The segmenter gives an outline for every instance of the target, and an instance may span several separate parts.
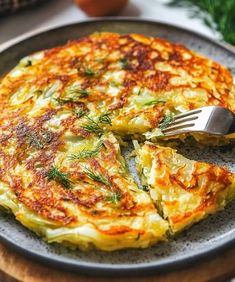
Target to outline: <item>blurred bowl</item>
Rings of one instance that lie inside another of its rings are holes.
[[[117,14],[124,8],[128,1],[129,0],[75,0],[75,3],[88,15],[93,17],[102,16],[109,16]]]

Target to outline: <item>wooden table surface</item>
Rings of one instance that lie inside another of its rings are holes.
[[[220,281],[228,281],[233,277],[235,277],[235,246],[221,253],[216,254],[213,258],[205,260],[192,266],[188,267],[184,269],[159,275],[145,277],[113,278],[99,278],[83,276],[75,273],[67,272],[49,267],[27,258],[26,258],[0,243],[0,282],[13,282],[17,281],[30,282],[111,282],[109,281],[116,282],[187,282]]]

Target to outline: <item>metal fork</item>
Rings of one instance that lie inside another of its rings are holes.
[[[165,127],[162,131],[165,137],[194,132],[199,132],[222,136],[224,135],[228,135],[235,132],[235,115],[229,110],[223,107],[217,106],[208,106],[188,111],[174,116],[174,120]]]

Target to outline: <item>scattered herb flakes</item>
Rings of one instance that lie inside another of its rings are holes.
[[[123,59],[120,59],[121,68],[124,69],[126,69],[128,66],[128,60],[125,58],[121,58]]]
[[[77,102],[78,102],[78,99],[76,98],[54,98],[54,99],[58,104],[62,106],[63,105],[67,103],[69,103],[74,102],[72,103]]]
[[[61,98],[57,97],[59,98],[54,98],[59,105],[63,105],[67,103],[75,103],[79,102],[79,99],[82,98],[86,97],[90,94],[89,93],[86,89],[70,89],[68,92],[68,96],[75,96],[73,97]]]
[[[109,201],[115,204],[117,204],[119,201],[120,203],[120,201],[122,197],[121,193],[118,191],[110,191],[110,195],[105,198],[107,202],[108,201]]]
[[[62,173],[57,167],[53,166],[47,174],[48,175],[46,175],[49,181],[53,180],[59,183],[63,186],[68,189],[72,188],[72,182],[73,181],[69,180],[68,175],[67,173]]]
[[[86,69],[84,72],[84,75],[88,77],[94,77],[95,76],[95,72],[94,71],[90,69]]]
[[[115,81],[110,81],[110,83],[109,84],[113,87],[119,87],[120,85],[121,84]]]
[[[164,117],[161,122],[160,122],[158,126],[161,130],[166,128],[170,123],[174,121],[174,116],[171,114],[165,116]]]
[[[140,87],[137,93],[138,96],[142,94],[143,90],[143,89],[144,88]]]
[[[81,127],[88,132],[93,133],[94,133],[99,136],[101,136],[104,132],[103,130],[95,120],[90,117],[86,115],[86,118],[88,122],[84,125]]]
[[[78,119],[79,118],[80,118],[86,115],[88,111],[83,109],[79,109],[78,111],[74,111],[74,112]]]
[[[99,153],[101,148],[102,148],[103,144],[103,142],[99,142],[97,146],[94,150],[83,150],[77,154],[74,154],[70,156],[70,159],[82,159],[80,160],[90,158],[95,156]]]
[[[79,95],[80,98],[86,97],[90,94],[89,93],[86,89],[81,89],[77,91]]]
[[[144,104],[144,106],[148,106],[160,104],[164,104],[167,102],[164,100],[156,99],[151,101],[150,101]]]
[[[32,61],[29,59],[28,59],[24,66],[25,67],[33,66],[32,65]]]
[[[72,87],[66,90],[66,92],[67,95],[66,96],[74,98],[79,98],[77,97],[81,98],[86,97],[90,94],[89,93],[86,89],[81,89],[73,87]],[[73,97],[74,96],[76,97]]]
[[[149,192],[149,189],[147,185],[142,185],[142,190],[147,192],[148,190]]]
[[[81,66],[83,67],[80,67],[77,69],[79,73],[83,75],[83,76],[90,77],[90,78],[95,76],[96,74],[93,70],[87,67]]]
[[[84,167],[84,173],[90,178],[95,181],[103,184],[107,186],[110,186],[110,184],[108,180],[108,179],[105,178],[105,177],[98,173],[94,172],[88,168]]]
[[[107,124],[112,125],[112,123],[110,117],[109,118],[110,113],[107,112],[101,115],[100,116],[98,120],[99,120],[99,123]]]

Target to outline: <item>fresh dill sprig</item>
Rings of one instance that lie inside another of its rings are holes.
[[[70,89],[68,92],[68,97],[63,98],[57,97],[59,98],[54,98],[58,104],[63,105],[67,103],[75,103],[79,102],[79,99],[82,98],[86,97],[90,94],[89,93],[86,89]],[[70,97],[73,95],[74,95],[74,97]]]
[[[137,93],[138,96],[142,94],[143,89],[144,88],[140,87]]]
[[[191,12],[191,16],[196,18],[200,17],[208,27],[218,31],[222,35],[224,40],[234,45],[235,45],[235,1],[233,0],[169,0],[168,5],[178,7],[184,7],[189,8]]]
[[[90,78],[95,76],[96,74],[96,72],[94,71],[85,64],[84,63],[80,65],[77,69],[78,73],[84,76],[89,77],[90,77]]]
[[[121,68],[124,69],[126,69],[128,67],[128,63],[129,64],[127,59],[125,58],[121,58],[123,59],[120,59]]]
[[[63,105],[67,103],[75,103],[79,101],[80,100],[76,97],[72,98],[72,97],[70,98],[54,98],[54,99],[59,105]]]
[[[69,180],[68,175],[67,173],[62,173],[57,167],[53,166],[47,174],[48,175],[46,175],[49,181],[52,180],[53,180],[59,183],[63,186],[68,189],[72,188],[72,182],[73,181]]]
[[[158,99],[156,99],[145,103],[144,106],[147,106],[161,104],[165,104],[166,102],[166,101]]]
[[[28,59],[24,66],[25,67],[33,66],[32,65],[32,61],[29,59]]]
[[[112,123],[110,117],[109,118],[110,113],[106,112],[106,113],[100,115],[98,121],[99,119],[99,123],[107,124],[112,125]]]
[[[107,178],[106,178],[100,174],[95,172],[94,172],[88,168],[86,167],[84,167],[84,172],[88,177],[97,182],[99,182],[107,186],[110,186],[110,184]]]
[[[81,98],[86,97],[90,94],[89,93],[86,89],[80,89],[72,88],[68,90],[67,91],[68,96],[76,95],[76,99],[77,97]]]
[[[119,201],[120,203],[120,201],[122,197],[121,193],[118,191],[111,191],[110,194],[111,195],[109,195],[105,198],[107,202],[108,201],[109,201],[115,204],[117,204]]]
[[[121,84],[115,81],[110,81],[109,84],[110,86],[115,87],[119,87]]]
[[[164,117],[161,121],[158,126],[161,130],[166,128],[170,123],[174,121],[174,116],[171,114],[165,116]]]
[[[103,130],[96,121],[87,115],[86,114],[86,118],[88,122],[84,125],[81,127],[85,130],[89,132],[94,133],[99,136],[101,136],[102,135],[104,131]]]
[[[78,119],[79,118],[80,118],[86,115],[88,111],[89,110],[79,109],[78,111],[74,111],[74,112]]]
[[[148,192],[149,190],[148,186],[146,185],[142,185],[142,187],[141,187],[143,191],[144,191]]]
[[[95,76],[95,72],[92,70],[88,68],[89,69],[85,69],[84,71],[84,75],[88,77],[94,77]]]
[[[95,156],[99,153],[101,148],[102,148],[103,144],[103,142],[99,142],[96,148],[92,150],[83,150],[80,152],[76,154],[72,154],[69,158],[73,160],[76,159],[85,159],[90,158]]]
[[[81,98],[86,97],[90,94],[89,93],[86,89],[81,89],[79,90],[78,91],[80,99]]]

